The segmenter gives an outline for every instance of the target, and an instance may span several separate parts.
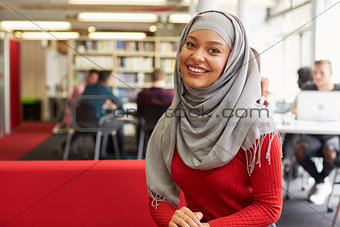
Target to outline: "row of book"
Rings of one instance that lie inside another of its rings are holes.
[[[148,70],[152,70],[153,68],[153,58],[151,57],[119,57],[117,62],[117,66],[121,68],[138,71],[139,70],[143,71]]]
[[[85,71],[74,71],[73,76],[73,81],[74,85],[84,80],[85,80],[86,76],[87,76],[87,72]]]
[[[152,42],[133,41],[132,41],[117,41],[116,45],[116,49],[118,50],[125,51],[154,51],[154,43]]]
[[[123,83],[121,82],[128,83],[136,83],[138,81],[137,76],[137,74],[135,73],[119,73],[117,76],[118,82]]]
[[[77,51],[81,53],[88,51],[94,51],[109,52],[113,52],[114,48],[114,41],[110,40],[89,40],[85,41],[77,41],[76,46]]]
[[[161,69],[162,69],[166,72],[172,72],[174,70],[175,66],[175,59],[161,59],[160,63],[161,67]]]
[[[75,56],[74,60],[74,64],[76,68],[97,68],[112,69],[113,67],[113,60],[111,56]]]
[[[160,42],[159,46],[159,50],[158,50],[161,54],[163,53],[167,54],[165,53],[175,53],[177,51],[178,47],[178,43],[176,42]]]

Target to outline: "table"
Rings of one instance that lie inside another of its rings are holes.
[[[280,133],[302,134],[313,134],[334,135],[340,135],[340,121],[334,121],[330,122],[322,121],[324,122],[316,121],[308,121],[296,120],[292,120],[283,123],[281,122],[275,122],[276,127]]]

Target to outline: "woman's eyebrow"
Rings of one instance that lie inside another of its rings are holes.
[[[222,43],[221,42],[213,41],[207,41],[208,44],[214,45],[218,45],[223,47],[226,45]]]
[[[225,45],[223,43],[215,41],[207,41],[206,43],[210,44],[211,45],[218,45],[224,47]],[[193,36],[187,36],[187,40],[188,38],[194,40],[195,41],[199,40],[195,37]]]

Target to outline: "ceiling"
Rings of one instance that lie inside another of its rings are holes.
[[[87,32],[87,28],[90,26],[94,26],[97,31],[148,31],[149,27],[152,23],[125,23],[103,22],[81,22],[77,20],[77,15],[81,12],[87,11],[94,12],[147,12],[156,13],[160,19],[164,21],[163,25],[158,24],[159,27],[166,28],[167,16],[172,12],[188,12],[188,6],[183,5],[180,0],[168,0],[166,5],[88,5],[72,5],[67,3],[67,0],[8,0],[0,3],[0,21],[5,20],[28,20],[67,21],[71,22],[72,30],[83,33]]]
[[[77,20],[77,15],[81,12],[145,12],[149,12],[156,13],[159,18],[159,23],[154,23],[158,28],[157,35],[178,35],[184,25],[182,24],[167,24],[167,20],[170,13],[179,12],[186,13],[189,11],[188,0],[167,0],[167,4],[163,5],[76,5],[68,4],[68,0],[8,0],[0,2],[0,21],[5,20],[40,20],[67,21],[71,22],[72,28],[73,31],[77,31],[84,35],[87,34],[87,28],[90,26],[94,26],[97,31],[142,31],[147,32],[152,23],[130,23],[98,22],[81,22]],[[235,8],[235,4],[231,7]]]

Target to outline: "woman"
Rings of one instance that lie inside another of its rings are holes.
[[[273,224],[279,218],[282,207],[282,191],[281,148],[275,128],[264,107],[255,102],[261,97],[260,80],[255,59],[249,47],[244,29],[240,21],[232,15],[217,11],[207,11],[199,14],[189,22],[182,34],[176,60],[174,75],[175,94],[172,104],[156,125],[148,145],[146,160],[146,175],[150,198],[150,209],[152,217],[159,226],[267,226]],[[186,205],[179,208],[181,191],[184,194]]]

